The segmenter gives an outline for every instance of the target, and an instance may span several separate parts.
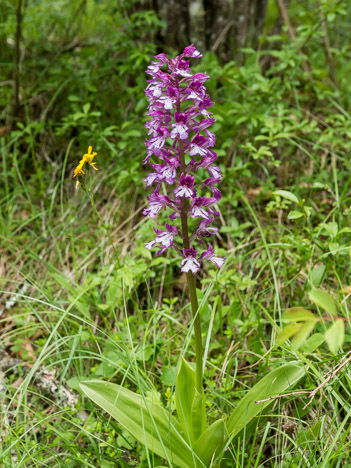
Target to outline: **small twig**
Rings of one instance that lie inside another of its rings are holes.
[[[283,0],[276,0],[276,2],[280,12],[280,14],[283,20],[287,27],[289,35],[296,46],[297,48],[298,44],[296,33],[292,24],[289,17],[288,13],[287,8]],[[302,64],[302,69],[311,77],[310,71],[307,63],[304,61]],[[301,50],[302,46],[300,46],[297,51],[298,52]]]
[[[286,6],[285,5],[283,0],[276,0],[281,16],[286,25],[288,29],[288,32],[291,38],[295,39],[296,38],[296,34],[288,15]]]
[[[309,400],[303,408],[303,411],[308,406],[309,406],[318,392],[346,366],[351,360],[351,350],[341,359],[341,363],[333,370],[327,374],[327,378],[319,385],[315,389],[311,391],[306,391],[308,390],[302,391],[292,392],[284,394],[272,396],[263,400],[259,400],[255,401],[255,404],[258,404],[282,398],[287,396],[304,395],[309,395]]]
[[[16,117],[20,102],[20,93],[19,89],[20,83],[19,77],[20,71],[20,45],[22,33],[22,0],[18,0],[17,4],[16,13],[16,25],[15,48],[15,58],[14,81],[14,91],[15,105],[14,114]]]
[[[315,389],[311,392],[310,393],[310,398],[306,405],[302,408],[304,409],[310,404],[315,396],[318,392],[320,390],[344,367],[351,361],[351,352],[347,353],[343,359],[343,362],[331,372],[325,380]],[[349,356],[347,359],[345,357]]]
[[[215,52],[219,46],[222,41],[225,37],[231,26],[233,25],[234,21],[232,20],[230,20],[223,29],[219,35],[211,49],[212,52]]]
[[[276,399],[279,399],[288,396],[293,396],[303,394],[309,394],[312,392],[308,391],[299,391],[295,392],[292,392],[284,394],[272,396],[268,398],[260,400],[255,401],[255,404],[258,404],[263,403],[268,401],[272,401]]]
[[[324,41],[326,53],[330,70],[332,80],[336,87],[339,87],[338,82],[336,75],[336,72],[334,60],[331,51],[330,43],[327,26],[325,18],[325,16],[322,11],[321,14],[321,23],[323,31]]]

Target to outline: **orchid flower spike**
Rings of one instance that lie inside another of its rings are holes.
[[[143,164],[149,163],[153,170],[144,179],[147,187],[154,186],[154,192],[148,197],[149,205],[142,213],[152,218],[165,209],[172,211],[168,218],[175,222],[181,220],[178,226],[166,223],[166,230],[154,229],[157,237],[146,245],[147,249],[158,248],[157,255],[161,255],[168,249],[172,247],[182,254],[181,267],[182,272],[195,274],[199,271],[202,261],[206,260],[221,268],[226,260],[214,253],[213,247],[209,244],[208,249],[199,256],[194,246],[196,242],[203,245],[203,238],[215,235],[219,229],[211,226],[215,218],[220,215],[216,206],[221,198],[220,190],[214,186],[221,182],[222,176],[219,166],[214,164],[217,159],[217,155],[212,148],[215,144],[217,137],[208,129],[215,121],[209,109],[213,104],[204,84],[210,77],[203,73],[192,74],[188,59],[203,57],[193,44],[184,49],[183,53],[174,59],[170,59],[164,54],[159,54],[147,69],[146,73],[151,76],[145,91],[149,103],[147,116],[151,118],[145,126],[148,130],[148,138],[145,142],[148,152]],[[194,224],[193,232],[189,236],[188,227],[189,220]],[[202,180],[198,180],[201,173]]]

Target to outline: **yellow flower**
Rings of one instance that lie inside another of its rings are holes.
[[[94,168],[92,169],[98,170],[95,166],[96,163],[92,162],[94,157],[98,154],[95,152],[92,153],[92,146],[89,146],[88,149],[88,153],[84,155],[82,161],[86,162]]]
[[[88,146],[88,153],[83,155],[83,157],[74,171],[74,175],[73,178],[80,174],[85,174],[84,170],[83,172],[83,167],[85,163],[87,163],[95,170],[99,170],[97,169],[99,168],[95,167],[96,163],[92,162],[94,158],[97,154],[96,152],[92,152],[92,146]]]
[[[84,162],[82,159],[79,164],[75,169],[74,171],[74,175],[73,178],[74,178],[79,174],[84,174],[86,173],[82,170],[84,163]]]

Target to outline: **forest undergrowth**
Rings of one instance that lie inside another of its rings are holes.
[[[108,2],[89,1],[87,8],[79,10],[80,1],[28,2],[23,11],[21,49],[16,61],[16,10],[13,2],[3,2],[0,12],[0,136],[1,172],[0,275],[1,279],[0,340],[0,467],[160,467],[166,464],[82,394],[78,383],[87,379],[105,379],[154,398],[172,413],[175,408],[174,384],[181,354],[194,361],[193,338],[189,324],[190,311],[185,276],[174,253],[157,257],[143,246],[154,237],[154,220],[141,216],[147,201],[145,186],[145,156],[146,68],[156,53],[164,52],[153,36],[161,22],[153,12],[140,9],[127,16]],[[246,393],[270,371],[295,360],[304,365],[305,374],[287,397],[274,399],[229,444],[218,467],[350,467],[350,374],[348,362],[333,374],[350,352],[351,162],[350,70],[351,46],[349,36],[351,6],[347,1],[291,2],[288,12],[295,36],[284,26],[279,34],[271,35],[269,26],[277,14],[270,1],[267,25],[258,50],[244,48],[244,64],[224,63],[211,51],[193,69],[211,76],[207,84],[214,106],[217,161],[224,176],[221,183],[221,216],[217,222],[216,251],[227,258],[222,270],[207,264],[195,278],[201,310],[205,364],[206,413],[209,422],[230,414]],[[93,195],[101,219],[97,218],[84,190],[76,190],[72,172],[89,145],[93,145],[99,170],[93,173]],[[310,393],[329,377],[333,375],[310,400]],[[118,266],[109,235],[118,253]]]

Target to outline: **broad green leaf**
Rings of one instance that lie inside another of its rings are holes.
[[[192,468],[202,466],[206,466],[199,462],[195,464],[195,455],[181,435],[181,427],[174,417],[157,403],[146,400],[141,396],[119,385],[97,380],[93,380],[80,383],[80,387],[84,393],[119,422],[122,426],[151,451],[168,460],[171,465],[179,466],[181,468]]]
[[[275,195],[277,195],[296,203],[299,204],[299,200],[292,192],[284,190],[277,190],[272,193]]]
[[[122,293],[122,289],[121,284],[120,282],[112,281],[109,286],[107,290],[106,297],[106,301],[109,306],[113,309],[116,305],[116,303],[119,297]]]
[[[338,232],[337,236],[338,234],[338,236],[346,233],[351,233],[351,229],[350,227],[346,227],[342,229]]]
[[[331,222],[327,223],[321,223],[319,226],[324,228],[332,238],[335,238],[337,236],[338,232],[338,226],[336,222]]]
[[[79,386],[80,382],[84,380],[84,378],[76,376],[74,377],[69,379],[67,382],[68,387],[69,387],[75,390],[79,390]]]
[[[280,345],[282,344],[288,339],[295,335],[300,329],[302,325],[301,323],[295,323],[293,324],[286,326],[288,327],[283,328],[281,332],[277,335],[276,340],[276,344]]]
[[[308,206],[305,205],[303,208],[303,210],[306,216],[309,217],[311,216],[313,209],[312,207]]]
[[[227,436],[226,431],[225,424],[223,419],[219,419],[207,428],[201,435],[197,440],[194,447],[195,451],[207,468],[210,464],[212,459],[216,457],[220,453],[224,446]]]
[[[287,309],[282,315],[282,321],[287,322],[293,322],[306,321],[315,320],[315,317],[313,313],[304,308],[300,307],[294,307]]]
[[[314,289],[309,292],[309,296],[310,300],[320,307],[322,308],[332,315],[336,315],[337,314],[337,310],[335,302],[331,295],[325,291],[320,289]]]
[[[191,413],[193,400],[195,392],[196,378],[195,372],[186,361],[182,358],[176,381],[175,394],[177,414],[182,428],[185,435],[187,435],[190,441],[194,441],[194,438],[192,428],[192,422]]]
[[[175,367],[170,367],[162,373],[161,378],[163,385],[167,386],[171,386],[175,385],[176,378],[177,374],[177,368]]]
[[[298,332],[297,332],[292,340],[292,346],[294,350],[296,350],[304,343],[305,343],[308,337],[313,330],[316,324],[316,320],[311,320],[302,324],[302,325]]]
[[[298,219],[304,216],[305,215],[301,212],[297,211],[290,211],[288,214],[288,219],[291,220]]]
[[[312,283],[315,288],[318,288],[320,285],[324,277],[326,270],[326,266],[324,265],[319,265],[315,267],[314,267],[312,271],[311,276]]]
[[[313,352],[325,341],[323,335],[319,333],[315,333],[309,338],[308,339],[304,345],[304,349],[308,352],[312,353]]]
[[[188,437],[190,443],[192,444],[205,428],[203,424],[204,418],[204,399],[199,395],[195,398],[196,375],[195,372],[189,364],[182,358],[180,368],[177,376],[175,392],[177,413],[184,435]],[[195,420],[193,422],[193,416],[195,416]],[[194,433],[194,427],[197,436]]]
[[[234,410],[227,423],[227,430],[230,438],[234,437],[254,418],[261,413],[264,408],[272,402],[269,400],[259,404],[254,403],[258,400],[262,400],[282,393],[292,388],[305,374],[305,370],[302,364],[296,361],[283,365],[272,371],[256,384],[242,399]]]
[[[338,319],[332,324],[324,334],[325,341],[326,341],[330,351],[336,354],[338,350],[343,346],[344,340],[345,331],[344,320]]]
[[[197,440],[205,429],[206,427],[206,419],[205,406],[204,395],[202,395],[195,389],[194,397],[193,399],[191,411],[192,423],[193,434],[194,440]]]
[[[91,105],[90,103],[87,103],[83,105],[83,109],[85,115],[86,114],[89,112]]]

